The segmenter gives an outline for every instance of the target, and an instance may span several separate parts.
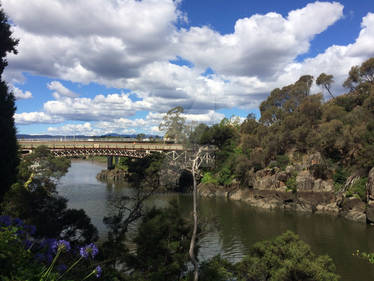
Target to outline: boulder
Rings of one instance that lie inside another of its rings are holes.
[[[374,166],[370,171],[368,175],[368,179],[366,187],[367,189],[368,195],[368,199],[370,200],[374,200]]]
[[[368,223],[373,224],[374,224],[374,203],[372,203],[368,205],[366,209],[366,218]]]
[[[329,192],[334,190],[334,185],[333,180],[327,180],[317,179],[314,181],[314,185],[313,189],[314,191],[325,192]]]
[[[352,197],[353,198],[347,198],[343,201],[341,211],[342,216],[350,220],[365,223],[366,221],[366,216],[365,211],[366,207],[365,203],[360,200],[360,199]]]

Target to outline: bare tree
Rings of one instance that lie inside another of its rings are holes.
[[[197,206],[197,192],[196,173],[197,171],[201,162],[202,161],[199,162],[202,149],[202,147],[201,146],[195,156],[194,160],[192,161],[192,165],[193,187],[193,216],[194,222],[193,231],[190,244],[189,253],[192,263],[194,267],[194,281],[198,281],[198,263],[195,254],[195,250],[194,252],[196,242],[197,234],[198,221]]]

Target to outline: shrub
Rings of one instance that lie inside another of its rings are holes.
[[[218,184],[218,180],[209,172],[206,172],[201,180],[201,183],[209,183]]]
[[[351,197],[353,196],[362,200],[362,201],[366,201],[366,184],[368,180],[367,178],[361,178],[355,182],[354,183],[348,190],[346,194],[347,197]]]
[[[287,183],[286,181],[287,190],[292,191],[292,193],[296,193],[297,191],[296,175],[292,175],[289,179],[288,177]]]

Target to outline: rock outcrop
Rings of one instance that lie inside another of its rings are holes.
[[[334,184],[331,173],[327,168],[320,153],[313,153],[315,154],[305,155],[297,163],[295,155],[290,156],[295,162],[287,167],[283,170],[277,167],[267,168],[254,172],[253,170],[249,171],[250,177],[250,183],[248,188],[241,188],[237,185],[232,185],[224,187],[213,184],[200,184],[198,188],[200,195],[206,197],[225,197],[232,200],[237,200],[245,202],[253,206],[264,208],[276,208],[289,209],[299,211],[317,213],[328,213],[344,217],[350,220],[364,223],[366,222],[374,224],[374,167],[369,173],[367,185],[367,190],[368,204],[355,197],[345,198],[345,192],[360,177],[354,176],[350,176],[347,180],[343,190],[339,193],[334,192]]]
[[[107,182],[111,182],[124,181],[126,180],[128,174],[126,170],[120,169],[114,169],[110,170],[104,169],[106,170],[103,170],[96,176],[98,180]]]

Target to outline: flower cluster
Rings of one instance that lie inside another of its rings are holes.
[[[47,266],[41,275],[43,280],[47,280],[53,274],[53,270],[60,272],[60,278],[72,270],[77,264],[90,257],[95,258],[99,251],[95,244],[91,243],[83,247],[79,248],[79,252],[80,256],[69,268],[60,262],[59,258],[63,253],[71,251],[71,246],[69,242],[65,240],[47,239],[41,241],[31,237],[35,234],[36,230],[35,226],[25,224],[20,218],[12,218],[9,216],[0,216],[0,231],[7,231],[11,230],[20,240],[23,244],[26,251],[31,249],[30,253],[34,253],[34,258],[39,262],[43,263]],[[96,275],[97,278],[101,276],[102,272],[102,268],[98,266],[90,272],[83,280],[87,279],[91,276]]]
[[[95,273],[97,278],[99,278],[101,276],[102,270],[100,266],[97,266],[95,269]]]
[[[95,244],[91,243],[89,245],[80,248],[80,255],[81,257],[86,259],[91,255],[92,259],[93,258],[98,254],[98,249]]]
[[[12,218],[9,216],[3,215],[5,216],[0,216],[0,227],[7,227],[14,226],[19,227],[19,231],[16,233],[19,235],[29,234],[30,235],[34,235],[36,231],[36,229],[34,225],[28,225],[24,223],[21,219],[17,218]]]
[[[54,252],[60,251],[63,252],[69,252],[71,249],[70,243],[68,241],[64,240],[57,240],[59,241],[54,241],[51,247]]]

